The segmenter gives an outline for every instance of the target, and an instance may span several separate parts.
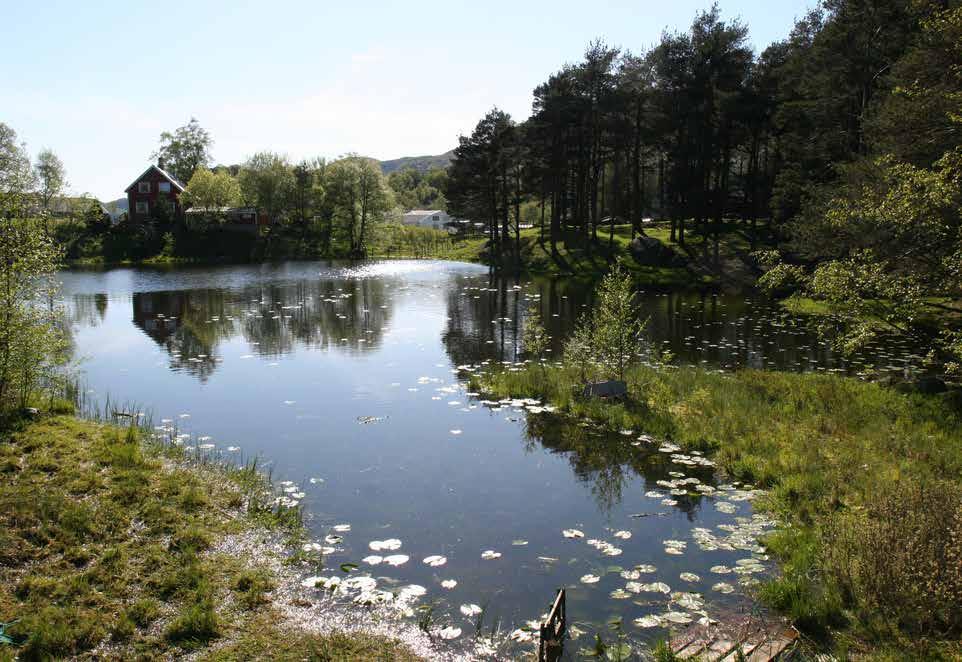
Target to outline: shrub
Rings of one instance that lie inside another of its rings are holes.
[[[879,496],[862,509],[846,511],[835,516],[824,532],[824,569],[838,584],[847,603],[862,614],[881,612],[910,636],[957,636],[962,633],[962,524],[962,487],[941,481],[924,482],[904,480],[893,484],[879,486]]]

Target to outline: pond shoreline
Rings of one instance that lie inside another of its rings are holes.
[[[395,629],[405,642],[398,641],[390,627],[306,627],[307,618],[293,619],[290,610],[310,608],[293,584],[299,565],[315,566],[322,561],[297,554],[297,544],[305,534],[296,509],[272,506],[270,484],[251,466],[240,468],[217,462],[194,461],[178,446],[157,443],[142,430],[76,419],[60,406],[62,413],[16,422],[2,436],[0,463],[5,478],[0,493],[4,533],[0,620],[15,621],[5,632],[19,644],[14,650],[26,657],[66,657],[93,653],[116,659],[147,655],[199,656],[202,660],[268,656],[274,659],[301,659],[306,656],[381,657],[413,661],[432,648],[428,638],[411,627]],[[259,555],[238,553],[238,539]]]

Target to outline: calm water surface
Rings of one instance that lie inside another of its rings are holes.
[[[612,435],[530,411],[532,403],[483,403],[463,386],[456,367],[516,358],[525,309],[537,304],[559,351],[561,339],[590,303],[590,287],[562,281],[535,281],[493,277],[485,268],[458,263],[393,261],[351,265],[312,263],[157,271],[128,269],[61,273],[64,301],[73,320],[75,349],[93,394],[139,403],[193,436],[185,444],[212,444],[218,454],[261,458],[306,506],[311,529],[320,545],[333,547],[327,562],[332,577],[341,563],[356,563],[386,591],[420,584],[427,592],[411,604],[434,605],[436,623],[463,628],[462,640],[474,633],[477,615],[463,616],[461,605],[485,606],[484,631],[498,624],[503,635],[541,616],[557,587],[569,586],[568,619],[586,633],[569,648],[575,650],[613,618],[622,618],[625,635],[640,643],[664,635],[659,624],[641,628],[634,619],[676,611],[697,619],[701,610],[716,617],[747,606],[743,587],[772,568],[752,537],[770,524],[752,512],[748,487],[720,484],[709,467],[638,437],[643,431]],[[765,302],[747,297],[642,294],[650,343],[671,350],[678,363],[700,363],[719,370],[741,367],[859,372],[871,366],[904,372],[918,360],[907,346],[879,347],[846,362],[797,321]],[[410,557],[398,566],[363,562],[370,555]],[[400,539],[399,549],[372,552],[369,542]],[[351,525],[341,541],[324,542],[342,524]],[[446,564],[432,567],[421,561],[432,554],[446,557]],[[702,607],[677,593],[699,594]],[[564,537],[565,529],[578,529],[585,537]],[[458,585],[448,590],[440,582],[453,579]],[[501,556],[483,560],[487,549]]]

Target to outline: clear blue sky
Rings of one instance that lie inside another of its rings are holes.
[[[213,155],[217,163],[236,163],[263,148],[288,154],[293,159],[355,152],[383,159],[447,151],[491,106],[499,106],[521,120],[529,115],[532,89],[563,64],[579,60],[587,43],[596,38],[639,52],[656,43],[663,29],[684,30],[697,12],[711,5],[707,0],[580,2],[556,0],[390,2],[285,0],[242,2],[18,2],[1,0],[0,43],[0,120],[14,128],[33,154],[47,146],[59,154],[66,165],[71,191],[114,200],[147,165],[161,131],[175,129],[194,115],[214,135]],[[719,3],[724,17],[747,22],[756,51],[783,37],[815,0],[729,0]]]

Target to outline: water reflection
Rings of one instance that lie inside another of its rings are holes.
[[[219,345],[235,337],[241,337],[252,347],[253,354],[274,359],[289,354],[298,346],[325,351],[332,347],[351,352],[373,351],[379,347],[392,316],[384,282],[371,279],[345,281],[301,282],[287,286],[268,285],[235,290],[207,289],[135,292],[131,298],[133,323],[170,355],[170,369],[186,372],[205,382],[216,369],[219,361]],[[75,295],[72,318],[75,323],[90,325],[90,310],[82,295]]]

